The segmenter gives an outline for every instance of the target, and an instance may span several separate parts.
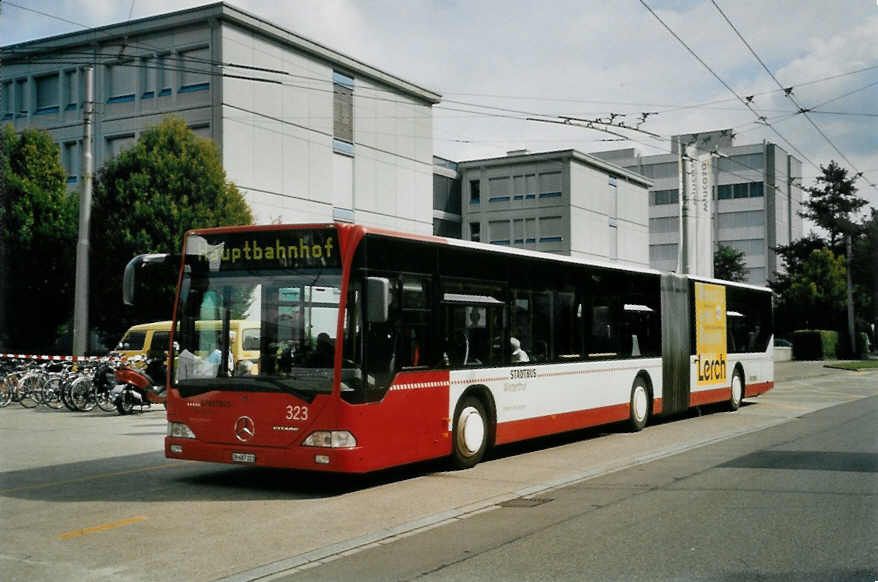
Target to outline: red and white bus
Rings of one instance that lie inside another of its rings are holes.
[[[652,416],[674,415],[694,406],[724,402],[734,411],[745,397],[761,394],[773,386],[772,298],[770,290],[752,286],[599,263],[519,249],[436,237],[403,234],[338,222],[318,225],[260,226],[194,230],[186,234],[175,315],[176,326],[168,385],[166,456],[170,458],[356,473],[446,456],[459,468],[474,466],[491,446],[623,420],[640,431]],[[251,335],[246,349],[258,353],[258,359],[232,361],[230,320],[257,320],[260,333]],[[128,290],[137,266],[155,258],[139,257],[125,270]],[[220,322],[205,333],[204,320]]]

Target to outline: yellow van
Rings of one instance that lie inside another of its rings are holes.
[[[171,324],[170,320],[157,322],[134,325],[128,329],[114,350],[114,354],[130,358],[136,356],[145,355],[152,350],[158,350],[167,351],[169,347]],[[259,321],[243,320],[230,320],[230,329],[231,351],[235,363],[246,360],[256,363],[259,359],[260,333],[260,325]],[[218,335],[222,326],[222,321],[203,320],[196,322],[196,330],[201,331],[215,330]]]

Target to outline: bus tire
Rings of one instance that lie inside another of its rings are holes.
[[[484,405],[479,399],[473,396],[466,396],[459,402],[455,412],[453,427],[453,440],[452,463],[456,469],[466,469],[475,466],[483,457],[487,449],[489,440],[489,422]]]
[[[728,404],[729,411],[735,411],[739,409],[742,403],[744,391],[744,385],[743,376],[740,368],[736,368],[734,372],[730,385],[730,398]]]
[[[634,382],[631,391],[628,426],[632,432],[637,432],[643,429],[647,424],[649,417],[650,398],[648,385],[646,381],[642,376],[638,376]]]

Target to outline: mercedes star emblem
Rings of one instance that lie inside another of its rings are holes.
[[[243,442],[249,441],[255,434],[255,423],[249,416],[241,416],[236,421],[234,427],[234,432],[237,439]]]

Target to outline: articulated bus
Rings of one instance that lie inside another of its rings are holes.
[[[493,446],[607,423],[624,422],[640,431],[653,416],[675,415],[695,406],[722,402],[735,411],[744,397],[759,395],[773,387],[772,293],[766,288],[599,263],[509,247],[435,237],[403,234],[351,224],[232,227],[189,231],[184,241],[168,379],[166,454],[168,458],[358,473],[445,456],[458,468],[472,467]],[[227,348],[231,320],[258,321],[257,361],[237,361]],[[126,270],[126,295],[129,299],[138,267],[156,259],[154,255],[134,258]],[[206,319],[223,332],[203,334]],[[214,365],[200,365],[211,350]]]

